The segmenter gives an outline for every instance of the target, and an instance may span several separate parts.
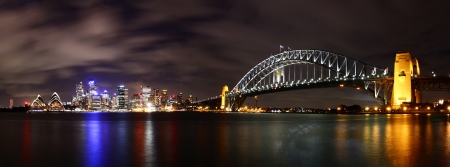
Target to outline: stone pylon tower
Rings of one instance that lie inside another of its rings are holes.
[[[399,109],[403,102],[421,102],[420,97],[420,91],[416,90],[412,87],[412,78],[420,76],[420,70],[417,59],[411,57],[410,52],[399,52],[396,54],[396,58],[394,66],[394,82],[391,99],[391,104],[394,109]]]
[[[229,86],[225,85],[222,90],[221,97],[221,104],[220,109],[225,109],[226,105],[226,93],[228,93],[229,89],[228,91],[228,87]]]

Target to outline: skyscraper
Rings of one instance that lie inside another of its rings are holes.
[[[133,94],[131,100],[131,108],[135,108],[140,106],[140,99],[141,101],[140,96],[140,94]]]
[[[118,90],[117,98],[118,102],[118,109],[128,109],[128,89],[126,89],[123,85],[119,85],[117,90]]]
[[[177,97],[177,102],[178,104],[182,104],[183,102],[182,93],[181,91]]]
[[[104,90],[102,94],[102,108],[108,108],[110,105],[110,98],[108,93],[107,90]]]
[[[160,104],[159,89],[153,89],[151,97],[152,98],[152,102],[154,106],[159,106]]]
[[[189,96],[187,99],[188,102],[191,103],[193,102],[193,97],[194,96],[190,95]]]
[[[88,83],[89,86],[88,91],[88,97],[87,95],[88,103],[88,109],[93,110],[100,110],[101,108],[101,97],[98,92],[98,88],[96,83],[95,81],[91,79]]]
[[[151,97],[152,93],[152,88],[149,86],[144,86],[146,87],[141,86],[141,99],[143,104],[146,105],[152,101],[150,97]]]
[[[168,91],[166,90],[162,90],[161,100],[161,104],[162,106],[166,106],[168,102],[169,98]]]
[[[80,84],[76,84],[76,97],[77,101],[82,101],[82,98],[84,94],[84,87],[82,82],[78,83]]]
[[[82,82],[76,84],[76,94],[73,98],[72,101],[72,105],[79,109],[85,109],[86,97],[84,90],[84,87]]]

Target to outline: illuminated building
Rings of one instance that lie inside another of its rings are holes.
[[[131,99],[131,108],[135,108],[140,106],[140,101],[141,99],[139,94],[133,94],[132,98]]]
[[[76,94],[72,99],[72,105],[76,107],[78,109],[86,109],[86,104],[87,100],[86,96],[87,97],[84,91],[84,87],[82,82],[81,82],[77,84],[75,90]]]
[[[97,85],[94,80],[90,80],[89,83],[89,92],[91,95],[94,94],[98,94],[98,89]]]
[[[79,84],[76,84],[76,97],[77,101],[82,101],[83,99],[84,91],[84,87],[81,81]]]
[[[95,94],[93,95],[91,95],[91,104],[90,109],[93,110],[101,110],[102,104],[101,106],[102,102],[101,95]]]
[[[120,109],[128,109],[128,89],[127,89],[122,85],[117,88],[118,91],[117,98],[118,103],[117,108]]]
[[[96,83],[94,80],[90,80],[88,83],[89,87],[87,93],[88,109],[91,110],[100,110],[101,108],[101,102],[102,104],[101,96],[98,92],[98,88]]]
[[[62,102],[59,96],[55,91],[52,95],[50,100],[47,105],[48,107],[48,111],[64,111],[63,103]]]
[[[183,102],[182,93],[181,91],[177,97],[177,102],[178,104],[182,104]]]
[[[14,105],[13,99],[10,99],[10,101],[9,108],[12,109]]]
[[[169,98],[168,91],[166,90],[162,90],[161,100],[161,104],[162,106],[166,106],[168,102]]]
[[[46,104],[40,95],[38,95],[35,100],[34,99],[30,105],[30,110],[38,110],[42,111],[46,110],[47,106]]]
[[[141,99],[143,104],[146,104],[152,101],[153,101],[151,97],[152,93],[152,88],[149,86],[144,86],[146,87],[141,86]]]
[[[114,93],[112,98],[111,99],[111,107],[115,109],[118,109],[118,105],[119,103],[118,98],[116,93]]]
[[[159,106],[160,104],[159,89],[153,89],[152,93],[150,97],[151,101],[152,99],[151,103],[155,106]]]
[[[101,97],[102,103],[102,108],[106,108],[110,106],[110,98],[108,93],[107,90],[104,90],[101,96],[103,97]]]
[[[193,102],[193,97],[194,96],[190,95],[189,96],[187,99],[188,102],[191,103]]]
[[[168,100],[168,104],[166,105],[170,106],[173,106],[174,103],[176,103],[176,96],[175,95],[171,95],[169,99]]]
[[[420,76],[420,70],[417,59],[412,59],[409,52],[398,52],[396,55],[396,60],[394,66],[394,82],[392,94],[391,99],[391,104],[394,109],[399,109],[403,103],[417,102],[421,102],[421,98],[420,91],[416,90],[412,88],[411,78]]]

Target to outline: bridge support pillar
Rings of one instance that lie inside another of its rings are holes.
[[[399,109],[404,102],[420,102],[420,91],[416,90],[412,87],[412,77],[416,77],[421,73],[419,68],[417,59],[412,59],[409,52],[399,52],[396,54],[396,58],[394,66],[394,82],[391,99],[391,104],[394,109]]]
[[[221,102],[220,109],[223,109],[221,110],[225,109],[226,105],[226,93],[228,93],[228,87],[229,86],[225,85],[222,90],[221,97]]]

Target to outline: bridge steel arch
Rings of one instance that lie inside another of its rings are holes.
[[[231,110],[236,111],[243,103],[247,96],[258,94],[268,93],[266,88],[273,86],[286,86],[295,84],[294,88],[288,88],[283,90],[299,89],[306,88],[305,86],[299,86],[299,84],[307,84],[309,88],[314,88],[309,86],[315,84],[322,83],[320,87],[331,87],[343,82],[347,82],[356,87],[360,86],[376,99],[381,104],[387,104],[387,99],[388,94],[386,92],[392,85],[393,81],[381,79],[383,78],[387,78],[391,75],[387,68],[379,68],[357,60],[331,52],[319,50],[290,50],[271,56],[259,63],[246,73],[244,76],[226,96],[229,98]],[[321,66],[327,70],[329,76],[321,78],[287,83],[269,83],[269,85],[262,86],[261,81],[262,81],[276,70],[284,67],[298,64],[308,65],[309,64]],[[380,97],[380,91],[384,88],[385,97]],[[333,83],[335,84],[322,84],[325,82]]]
[[[330,52],[326,51],[316,50],[294,50],[290,51],[287,51],[271,56],[259,63],[248,72],[237,84],[230,92],[235,92],[243,89],[250,88],[256,85],[264,78],[278,68],[294,64],[305,63],[317,64],[326,68],[329,69],[329,76],[331,76],[331,71],[335,72],[335,78],[359,78],[369,76],[385,76],[389,75],[387,67],[384,69],[373,66],[354,59]]]

